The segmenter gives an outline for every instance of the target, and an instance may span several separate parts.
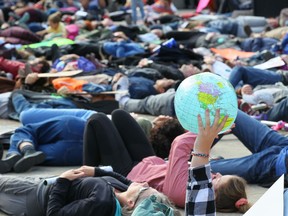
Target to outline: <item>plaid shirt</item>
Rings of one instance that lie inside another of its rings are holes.
[[[204,166],[193,168],[189,167],[189,174],[186,191],[186,195],[185,214],[187,216],[215,216],[216,214],[215,202],[214,193],[214,189],[212,188],[212,184],[211,171],[210,164],[207,164]]]

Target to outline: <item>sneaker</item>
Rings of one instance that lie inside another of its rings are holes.
[[[16,163],[13,167],[14,171],[18,173],[27,171],[32,167],[35,165],[37,165],[42,163],[45,161],[45,157],[46,158],[44,153],[40,151],[37,151],[33,152],[26,152],[24,156],[19,160]]]
[[[21,155],[17,154],[13,154],[9,156],[2,160],[0,160],[0,172],[1,174],[6,173],[11,171],[13,167],[16,163],[18,161],[21,159]]]

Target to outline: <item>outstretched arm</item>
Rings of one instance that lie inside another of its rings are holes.
[[[185,207],[185,211],[186,215],[216,215],[214,192],[212,185],[211,170],[209,162],[209,156],[211,147],[214,140],[218,135],[219,132],[223,129],[224,125],[227,120],[228,116],[226,116],[220,123],[220,110],[217,110],[214,120],[213,124],[211,126],[210,123],[209,110],[206,110],[205,116],[206,122],[204,127],[201,117],[198,114],[198,122],[199,132],[194,144],[194,149],[192,153],[191,165],[189,169],[188,183],[187,185]]]

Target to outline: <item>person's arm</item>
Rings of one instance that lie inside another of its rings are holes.
[[[122,175],[118,173],[111,171],[107,171],[102,169],[98,167],[87,166],[83,165],[85,166],[81,166],[78,170],[77,168],[76,171],[83,172],[85,176],[96,177],[106,176],[110,176],[114,178],[127,185],[130,185],[132,182]]]
[[[220,123],[220,110],[217,110],[213,124],[210,126],[209,110],[206,110],[205,115],[206,122],[204,127],[200,114],[198,117],[198,122],[199,132],[194,144],[194,148],[191,154],[192,154],[191,165],[189,169],[189,173],[186,194],[186,205],[185,211],[186,215],[216,215],[215,201],[214,192],[212,184],[211,170],[209,162],[209,158],[210,150],[214,140],[218,135],[219,132],[223,129],[224,125],[227,120],[228,116],[226,116]]]
[[[74,170],[68,170],[60,175],[56,182],[55,186],[53,188],[49,197],[46,215],[48,216],[63,215],[73,215],[68,213],[69,209],[71,209],[71,207],[72,203],[69,204],[69,208],[66,204],[68,202],[67,197],[71,184],[72,181],[85,175],[84,172],[82,172]],[[78,214],[74,214],[75,216]],[[74,207],[73,210],[75,210]]]
[[[174,68],[170,66],[168,66],[161,64],[154,63],[152,60],[147,59],[143,59],[139,62],[139,66],[142,67],[147,67],[155,69],[161,73],[161,75],[168,79],[181,80],[185,79],[184,78],[184,77],[180,70],[176,68]]]

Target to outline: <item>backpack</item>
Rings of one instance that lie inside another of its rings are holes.
[[[148,198],[147,198],[144,200],[136,207],[131,216],[170,216],[174,216],[174,209],[164,204],[157,201],[157,197],[154,195],[152,195]]]

